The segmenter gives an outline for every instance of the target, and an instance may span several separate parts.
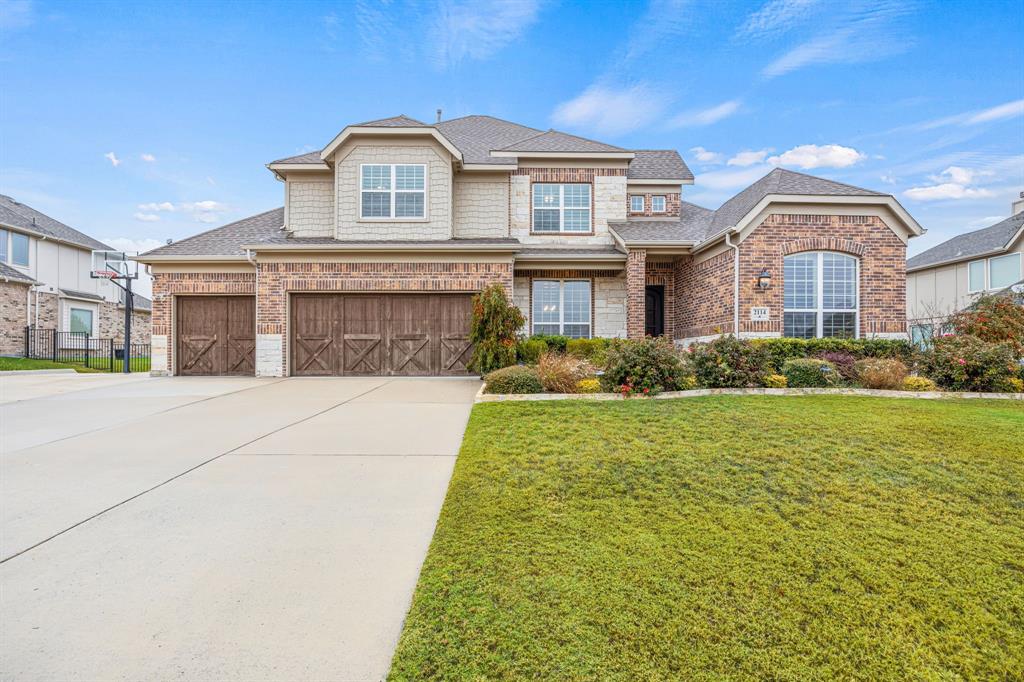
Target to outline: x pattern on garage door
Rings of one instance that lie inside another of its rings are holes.
[[[255,367],[254,361],[255,343],[255,298],[251,296],[183,296],[177,298],[177,359],[178,373],[182,375],[253,375]]]
[[[472,350],[469,335],[471,311],[471,296],[463,294],[393,294],[371,295],[297,294],[292,297],[291,345],[293,375],[393,375],[413,376],[466,375]]]

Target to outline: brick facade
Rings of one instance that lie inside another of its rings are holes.
[[[24,354],[25,338],[25,328],[28,324],[27,309],[29,284],[12,281],[0,281],[0,355],[20,355]]]
[[[673,269],[676,295],[675,316],[675,339],[690,339],[732,332],[733,310],[733,251],[729,250],[701,261],[692,256],[683,256],[676,260]]]
[[[627,338],[644,338],[646,329],[646,294],[645,290],[647,273],[646,262],[646,249],[631,249],[627,255],[626,275],[627,287]]]
[[[626,208],[629,217],[662,217],[667,218],[674,217],[678,218],[680,214],[680,207],[681,197],[680,193],[670,193],[660,192],[646,193],[633,191],[628,194]],[[663,212],[653,212],[652,196],[664,196],[666,199],[666,210]],[[631,198],[635,196],[644,196],[644,209],[638,212],[632,210]]]
[[[664,335],[671,339],[675,338],[676,303],[675,282],[674,270],[676,265],[672,262],[662,261],[646,261],[646,285],[662,286],[664,290]]]

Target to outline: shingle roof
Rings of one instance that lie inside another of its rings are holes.
[[[155,249],[140,255],[143,260],[148,256],[236,256],[245,255],[241,245],[255,242],[278,235],[284,220],[284,208],[281,207],[243,219]]]
[[[270,162],[276,164],[280,163],[299,164],[322,164],[323,162],[320,155],[321,153],[319,150],[295,156],[280,159]]]
[[[0,261],[0,280],[8,280],[26,284],[35,284],[36,280],[15,268]]]
[[[501,148],[500,151],[519,152],[571,152],[575,153],[602,152],[624,152],[629,151],[622,148],[554,130],[549,130]]]
[[[417,247],[467,245],[503,245],[514,246],[520,243],[516,238],[468,238],[411,240],[399,239],[371,240],[340,240],[328,237],[300,237],[284,234],[279,231],[274,235],[244,243],[251,245],[291,245],[295,246],[312,245],[365,246],[412,246]]]
[[[148,298],[133,292],[132,296],[133,306],[134,309],[148,312],[152,310],[152,301]],[[119,296],[119,306],[123,307],[125,298],[125,292],[118,288]]]
[[[0,194],[0,223],[11,227],[20,228],[39,233],[80,247],[89,250],[113,250],[111,247],[40,212],[22,203],[18,202],[9,196]]]
[[[622,239],[627,242],[646,241],[655,242],[660,241],[671,242],[688,241],[696,243],[702,241],[714,215],[714,211],[688,202],[680,202],[680,218],[676,220],[637,220],[621,223],[609,223],[609,227]]]
[[[531,137],[538,135],[541,131],[490,116],[473,115],[438,123],[435,127],[462,152],[464,163],[471,164],[490,164],[494,165],[509,164],[509,159],[490,156],[490,150],[499,149]]]
[[[68,289],[59,289],[60,293],[68,297],[89,300],[100,301],[104,300],[103,296],[97,294]]]
[[[397,116],[386,118],[355,124],[354,127],[431,127],[424,123],[401,114]]]
[[[635,158],[630,162],[627,173],[627,179],[650,179],[691,180],[695,177],[676,150],[635,150]]]
[[[534,256],[591,256],[595,255],[608,256],[620,256],[625,257],[625,253],[614,245],[601,245],[597,246],[583,247],[561,246],[539,247],[527,247],[520,250],[517,255],[518,258]]]
[[[907,260],[907,270],[917,269],[941,263],[966,259],[979,255],[1008,248],[1010,241],[1024,226],[1024,211],[988,227],[956,236]]]

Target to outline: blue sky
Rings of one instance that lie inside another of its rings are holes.
[[[553,127],[631,148],[678,148],[698,177],[683,198],[713,208],[776,164],[894,194],[930,232],[912,243],[911,253],[1007,216],[1011,200],[1024,186],[1024,8],[1020,0],[975,2],[772,0],[750,3],[695,0],[599,3],[475,0],[357,2],[109,3],[0,0],[0,190],[109,243],[145,249],[283,204],[282,187],[264,166],[270,160],[322,147],[346,124],[400,113],[430,121],[439,106],[447,118],[482,112],[541,128]]]

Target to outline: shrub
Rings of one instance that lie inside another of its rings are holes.
[[[1017,377],[1009,377],[1004,381],[1003,390],[1007,392],[1020,393],[1024,392],[1024,379]]]
[[[566,353],[586,360],[596,367],[604,368],[607,360],[607,350],[610,344],[609,339],[599,338],[581,339],[569,339],[566,345]]]
[[[855,365],[857,358],[850,353],[841,351],[827,351],[818,353],[813,357],[830,362],[836,369],[840,376],[844,381],[853,382],[856,378],[856,372]]]
[[[586,360],[565,354],[547,352],[541,355],[536,368],[536,373],[544,389],[556,393],[572,393],[575,389],[578,382],[592,374],[592,367]]]
[[[770,368],[767,351],[762,345],[741,341],[730,335],[720,337],[708,343],[695,344],[690,347],[689,359],[699,385],[710,388],[747,387],[760,387]]]
[[[601,392],[601,384],[599,380],[595,378],[586,378],[588,379],[583,379],[577,382],[575,389],[575,393],[586,394],[597,393]]]
[[[851,339],[831,338],[801,339],[781,338],[753,339],[751,343],[760,348],[766,353],[770,367],[776,372],[780,371],[783,364],[788,359],[820,356],[826,353],[848,353],[856,359],[873,358],[896,358],[910,364],[913,360],[916,348],[907,340],[893,339]]]
[[[925,359],[925,373],[941,387],[948,390],[967,391],[995,391],[1004,390],[1009,379],[1017,377],[1019,366],[1015,363],[1014,350],[1010,344],[986,342],[974,336],[942,336],[934,340],[932,349]]]
[[[1006,343],[1012,347],[1015,357],[1019,358],[1024,357],[1024,307],[1012,293],[980,296],[971,307],[953,315],[949,322],[957,335],[970,335],[990,343]]]
[[[546,342],[541,339],[531,337],[519,340],[517,344],[517,361],[524,364],[536,364],[542,354],[548,350]]]
[[[485,376],[486,386],[485,392],[491,394],[518,394],[539,393],[543,392],[543,387],[533,367],[519,366],[511,366],[493,371]]]
[[[630,386],[634,392],[654,393],[666,390],[676,390],[685,375],[685,367],[671,340],[660,337],[646,337],[646,338],[619,342],[610,345],[607,354],[607,365],[602,380],[603,385],[610,391],[617,391],[624,386]]]
[[[936,383],[926,377],[916,376],[909,376],[904,379],[901,389],[905,391],[912,391],[916,392],[933,391],[937,390]]]
[[[765,377],[764,386],[768,388],[786,388],[788,383],[786,376],[778,374],[770,374]]]
[[[857,380],[863,387],[871,389],[897,390],[902,388],[904,380],[908,377],[908,368],[898,360],[892,359],[878,358],[858,361],[856,364]]]
[[[470,333],[470,341],[475,345],[470,365],[476,371],[482,374],[514,364],[516,360],[516,334],[526,321],[517,307],[510,302],[502,285],[495,283],[486,287],[472,298],[472,315]]]
[[[787,360],[783,365],[782,374],[785,378],[787,386],[797,388],[815,388],[832,387],[839,383],[841,377],[833,364],[825,360],[810,358],[796,358]]]
[[[696,378],[696,377],[691,374],[683,375],[678,383],[677,390],[693,390],[699,387]]]
[[[550,335],[538,334],[530,337],[530,339],[544,342],[547,349],[553,352],[565,353],[569,339],[568,337],[560,335]]]

